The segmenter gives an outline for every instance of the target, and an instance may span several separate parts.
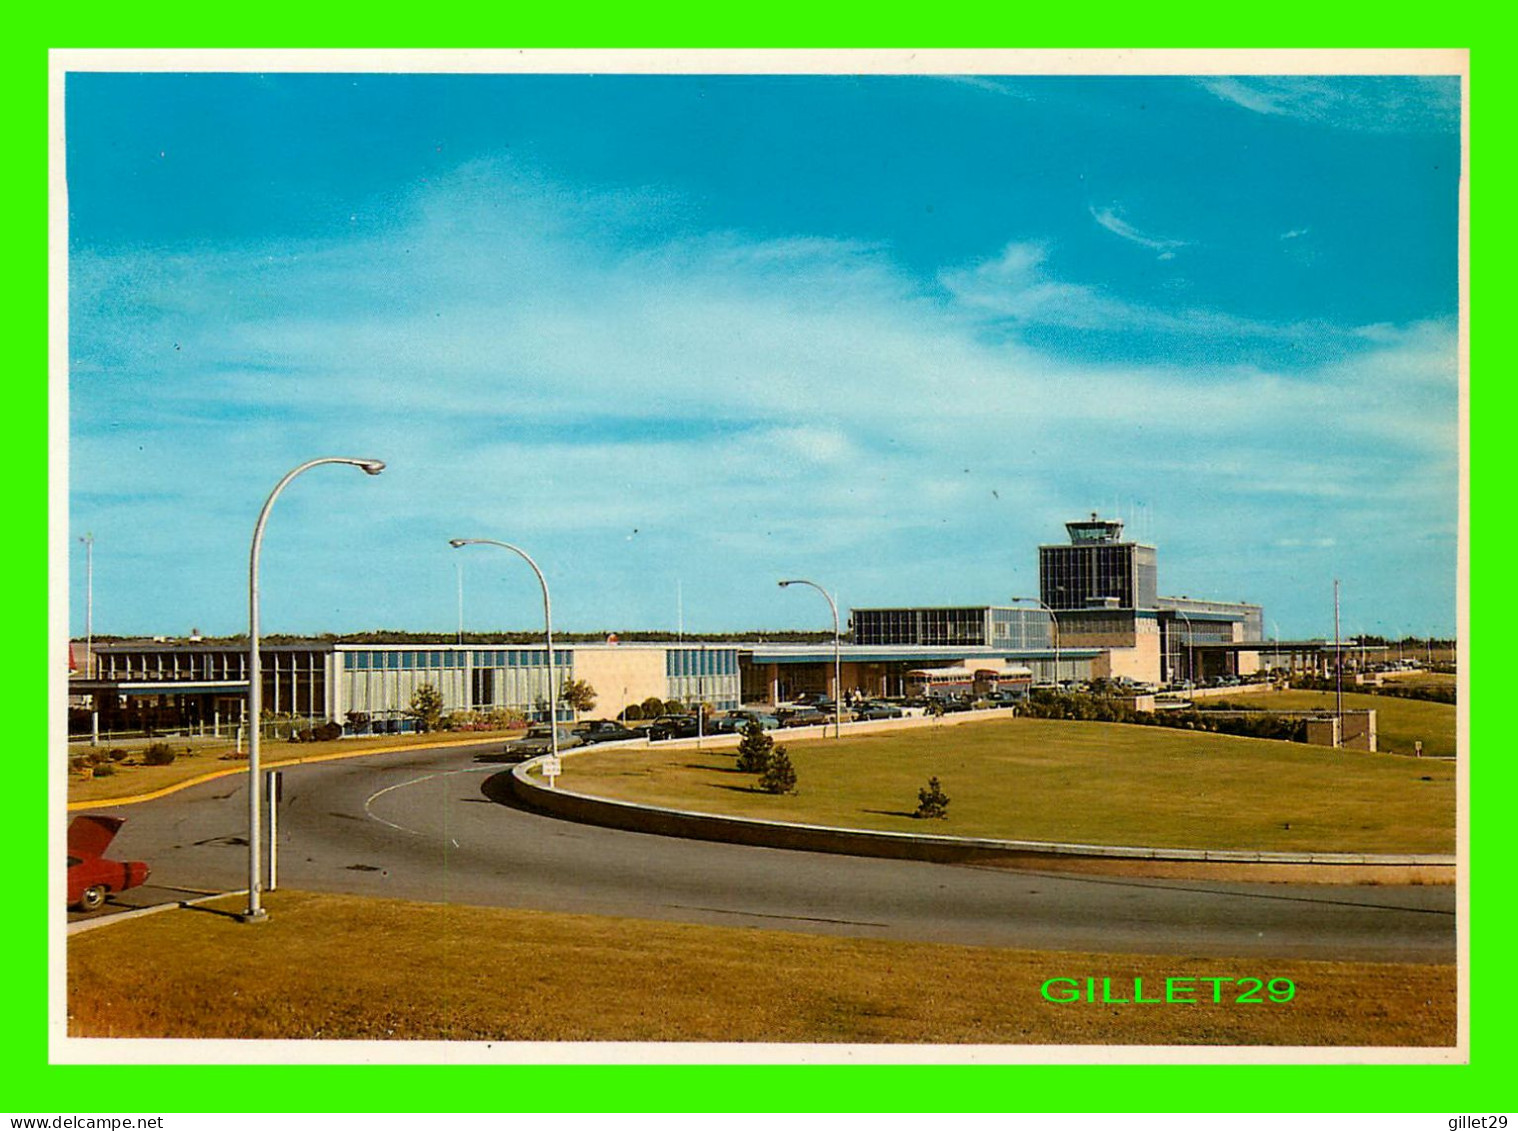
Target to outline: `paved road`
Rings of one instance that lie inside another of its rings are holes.
[[[357,758],[288,769],[279,813],[280,887],[433,901],[543,909],[870,937],[1031,948],[1211,956],[1272,956],[1374,961],[1453,962],[1455,957],[1454,892],[1450,887],[1333,887],[1097,878],[841,856],[674,839],[575,824],[524,811],[506,798],[501,766],[474,763],[473,755],[488,746]],[[129,817],[111,855],[150,861],[154,886],[123,895],[125,904],[184,898],[186,892],[238,889],[246,885],[246,792],[243,778],[227,778],[144,804],[113,810]]]

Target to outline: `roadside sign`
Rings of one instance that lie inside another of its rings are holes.
[[[554,787],[554,780],[561,772],[562,764],[560,758],[553,756],[548,756],[541,763],[542,774],[548,779],[550,787]]]

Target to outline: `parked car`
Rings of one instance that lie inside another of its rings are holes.
[[[150,873],[149,865],[140,861],[123,862],[105,859],[103,854],[125,822],[125,818],[88,814],[76,817],[69,826],[67,837],[67,901],[70,906],[84,912],[95,912],[104,906],[108,896],[144,884]]]
[[[481,755],[475,760],[485,762],[520,762],[553,752],[553,731],[549,724],[531,725],[525,736],[505,743],[500,755]],[[558,750],[569,749],[583,744],[581,737],[566,727],[558,726]]]
[[[834,719],[838,712],[834,700],[826,696],[822,696],[813,701],[810,705],[814,707],[830,720]],[[854,710],[845,704],[841,712],[841,720],[845,722],[852,721],[856,716]]]
[[[695,715],[664,715],[658,717],[646,728],[648,737],[652,741],[659,741],[675,738],[697,737],[701,728]]]
[[[876,701],[869,701],[859,705],[855,709],[855,717],[860,720],[869,720],[902,718],[904,714],[902,709],[893,704]]]
[[[573,728],[583,744],[589,744],[645,738],[644,732],[627,727],[619,722],[608,720],[591,720],[580,723]]]
[[[812,706],[795,706],[781,709],[777,712],[780,727],[790,728],[824,724],[832,721],[832,717]]]
[[[771,730],[780,727],[780,722],[775,715],[752,710],[736,710],[710,722],[710,733],[741,733],[751,721],[757,722],[762,730]]]

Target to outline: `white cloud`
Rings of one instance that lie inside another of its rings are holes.
[[[1092,216],[1100,226],[1123,239],[1160,252],[1159,258],[1163,260],[1173,259],[1175,250],[1188,246],[1188,241],[1155,236],[1141,231],[1125,220],[1114,206],[1102,209],[1091,206],[1089,210]]]
[[[1449,130],[1458,126],[1460,111],[1460,80],[1453,76],[1212,76],[1196,78],[1196,82],[1215,96],[1252,112],[1347,129],[1379,133],[1409,130]]]
[[[988,261],[943,272],[940,291],[917,284],[880,247],[812,238],[769,240],[661,233],[661,198],[597,197],[479,166],[426,192],[354,242],[75,256],[72,484],[81,521],[110,508],[103,496],[124,486],[145,499],[118,538],[146,559],[164,536],[195,540],[194,557],[160,564],[161,601],[182,604],[211,632],[218,593],[236,592],[251,515],[279,473],[315,452],[375,454],[391,464],[378,482],[335,474],[284,499],[271,545],[341,547],[384,564],[364,571],[374,609],[408,606],[436,586],[433,615],[448,624],[450,572],[422,550],[453,536],[508,536],[541,546],[565,584],[565,611],[655,625],[645,581],[684,570],[741,575],[755,593],[777,563],[886,584],[877,563],[892,560],[891,583],[948,601],[996,598],[1001,569],[1112,492],[1140,491],[1172,516],[1163,536],[1179,541],[1222,511],[1292,516],[1306,506],[1393,517],[1413,537],[1437,525],[1453,477],[1453,330],[1441,325],[1359,328],[1347,360],[1288,375],[1246,367],[1086,364],[983,333],[996,320],[1196,335],[1315,333],[1200,310],[1171,313],[1126,303],[1095,286],[1053,278],[1043,246],[1016,242]],[[353,608],[345,583],[312,579],[302,600]],[[857,603],[889,600],[855,585]]]

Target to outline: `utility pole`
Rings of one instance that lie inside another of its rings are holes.
[[[88,532],[78,540],[86,546],[86,634],[85,679],[93,679],[94,675],[92,636],[93,594],[93,534]],[[91,691],[91,745],[99,745],[99,692]]]
[[[1336,714],[1340,740],[1342,744],[1343,721],[1342,654],[1340,628],[1340,582],[1335,578],[1334,585],[1335,656],[1336,678]]]

